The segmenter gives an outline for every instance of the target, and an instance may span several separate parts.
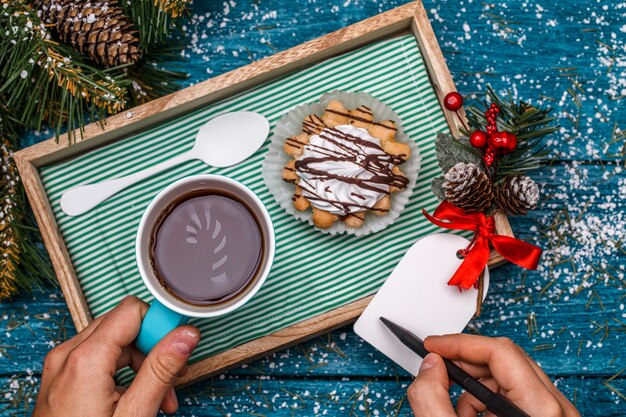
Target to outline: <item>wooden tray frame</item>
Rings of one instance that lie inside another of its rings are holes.
[[[416,37],[433,86],[440,102],[447,92],[454,91],[455,87],[421,1],[416,1],[373,17],[206,81],[108,118],[103,128],[95,123],[85,127],[82,141],[70,146],[67,133],[57,141],[50,139],[15,153],[14,157],[32,207],[77,331],[84,329],[93,319],[90,313],[63,239],[57,225],[39,174],[40,167],[69,158],[120,139],[138,131],[267,82],[278,77],[312,65],[325,59],[400,33],[411,33]],[[243,344],[190,365],[187,374],[179,380],[177,385],[184,385],[220,372],[352,322],[357,318],[373,297],[369,296],[323,314],[308,319],[268,335]],[[497,233],[513,236],[507,217],[500,213],[495,216]],[[460,124],[449,112],[444,112],[452,133],[458,137]],[[490,258],[489,266],[496,266],[504,261],[495,251]]]

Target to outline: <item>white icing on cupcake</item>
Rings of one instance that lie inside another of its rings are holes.
[[[318,135],[311,136],[302,154],[296,161],[296,172],[300,179],[298,184],[302,190],[302,195],[309,200],[314,207],[341,216],[365,210],[372,210],[375,204],[388,193],[392,185],[402,188],[406,187],[406,178],[393,174],[392,169],[399,161],[384,152],[378,139],[371,136],[367,130],[349,125],[342,125],[334,128],[326,128]]]

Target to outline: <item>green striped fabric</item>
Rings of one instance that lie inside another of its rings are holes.
[[[275,225],[277,250],[273,269],[262,289],[245,307],[221,318],[191,321],[202,330],[203,337],[191,360],[196,361],[327,311],[376,292],[408,248],[419,238],[436,230],[419,212],[423,208],[432,211],[438,203],[430,191],[430,180],[441,173],[435,159],[434,141],[437,133],[449,129],[431,84],[415,38],[409,35],[385,40],[323,62],[221,102],[203,108],[125,139],[79,156],[41,169],[42,180],[89,306],[94,316],[99,316],[113,307],[126,295],[133,294],[147,301],[151,298],[138,273],[134,253],[134,238],[142,213],[152,198],[169,183],[186,176],[203,173],[218,173],[234,178],[251,188],[266,204]],[[337,89],[345,91],[364,91],[383,101],[398,113],[409,136],[419,144],[422,157],[421,173],[409,204],[399,219],[384,231],[363,237],[326,235],[286,214],[273,199],[261,177],[261,167],[269,142],[247,161],[234,167],[223,169],[208,167],[197,161],[186,163],[127,189],[85,215],[70,218],[60,210],[59,201],[64,191],[78,184],[95,182],[117,176],[130,174],[189,150],[197,131],[206,121],[223,112],[241,110],[257,111],[268,118],[272,126],[285,112],[302,103],[316,101],[323,93]]]

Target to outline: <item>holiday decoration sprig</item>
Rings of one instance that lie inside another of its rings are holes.
[[[466,109],[469,128],[458,114],[463,104],[463,97],[457,92],[450,92],[444,99],[444,106],[450,111],[454,111],[465,128],[461,132],[467,136],[456,140],[452,135],[439,134],[436,149],[438,161],[445,175],[433,180],[432,185],[433,192],[442,200],[446,200],[469,213],[476,212],[492,213],[497,208],[508,214],[525,214],[536,207],[539,196],[539,189],[532,179],[524,174],[543,165],[546,161],[548,152],[542,142],[543,137],[556,131],[558,127],[553,124],[554,118],[550,116],[551,109],[539,109],[523,101],[515,101],[509,93],[506,99],[498,96],[492,88],[487,86],[487,98],[490,103],[485,102],[483,108],[469,105]]]
[[[444,175],[433,180],[431,186],[434,193],[442,202],[432,215],[424,211],[427,219],[440,227],[455,230],[473,230],[475,235],[467,247],[457,252],[463,261],[448,283],[466,291],[474,286],[478,289],[476,316],[480,313],[482,302],[483,275],[492,249],[511,262],[528,269],[536,269],[542,252],[540,248],[509,236],[497,235],[493,214],[498,209],[510,215],[525,214],[536,207],[539,199],[539,187],[532,179],[524,174],[530,170],[538,168],[545,162],[547,153],[542,143],[542,137],[556,131],[549,109],[539,109],[522,101],[514,101],[509,94],[507,100],[500,97],[488,86],[487,96],[490,103],[485,103],[483,109],[473,106],[467,107],[469,128],[459,113],[463,105],[463,97],[457,92],[449,92],[444,99],[444,108],[455,113],[463,127],[462,133],[467,136],[458,139],[448,134],[439,134],[436,143],[437,158]]]
[[[173,69],[172,62],[181,61],[181,54],[164,44],[179,24],[190,0],[115,1],[59,0],[1,0],[0,15],[0,113],[0,156],[2,160],[0,195],[3,203],[0,215],[0,300],[11,297],[20,288],[30,288],[52,278],[51,268],[41,250],[38,233],[27,206],[12,155],[19,144],[19,134],[29,129],[52,128],[56,139],[66,129],[70,145],[81,136],[86,122],[99,121],[128,107],[146,102],[179,89],[178,81],[187,77],[185,73]],[[170,69],[161,68],[166,61]]]

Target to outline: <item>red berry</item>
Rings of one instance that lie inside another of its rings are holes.
[[[490,136],[488,141],[488,145],[490,149],[494,150],[495,153],[502,154],[507,154],[512,152],[516,149],[517,145],[517,138],[512,134],[508,132],[495,132]]]
[[[496,109],[498,108],[496,104],[495,103],[491,103],[490,108],[491,109]]]
[[[483,131],[478,131],[478,130],[473,132],[470,136],[469,140],[471,145],[476,148],[484,148],[487,144],[488,138],[487,134]]]
[[[450,92],[445,96],[444,100],[444,104],[445,108],[451,111],[456,111],[460,109],[462,107],[463,103],[463,99],[461,95],[457,92]]]
[[[507,153],[510,153],[515,151],[517,147],[517,140],[516,136],[511,133],[508,133],[508,146]]]
[[[488,167],[492,166],[495,161],[495,154],[489,149],[488,148],[483,157],[483,161],[487,167]]]

